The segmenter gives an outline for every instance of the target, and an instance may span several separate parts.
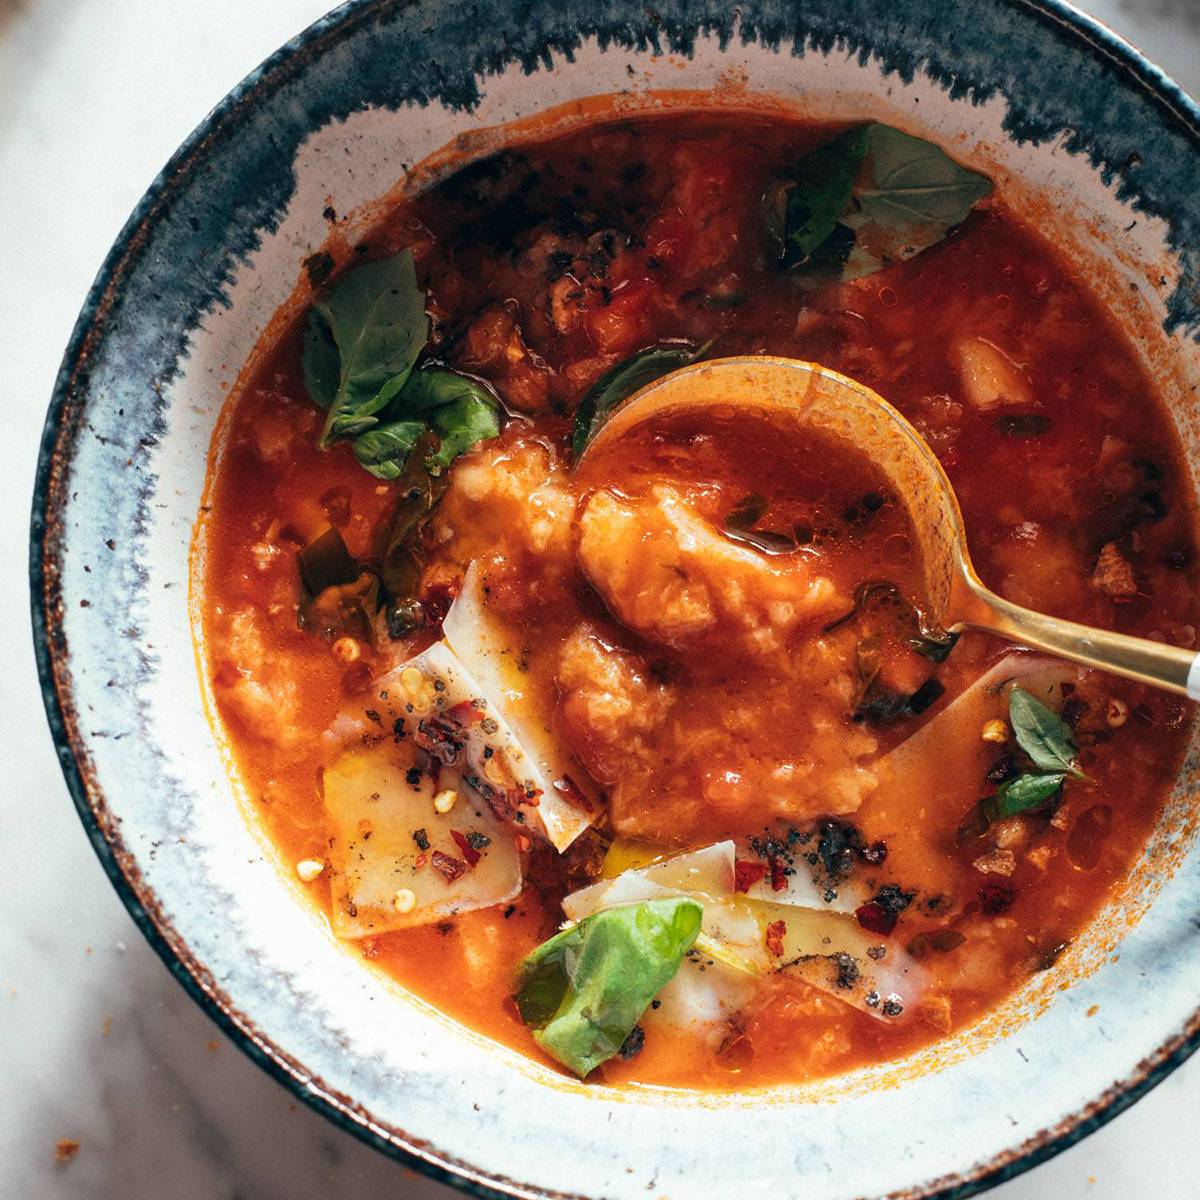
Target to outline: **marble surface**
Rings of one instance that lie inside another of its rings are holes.
[[[156,171],[212,104],[276,46],[323,12],[324,0],[0,0],[0,343],[5,387],[3,464],[0,472],[0,662],[0,867],[5,903],[0,949],[0,1200],[252,1200],[447,1199],[454,1194],[371,1151],[313,1114],[246,1060],[193,1005],[141,938],[109,886],[81,830],[57,767],[38,696],[28,625],[25,578],[27,514],[38,438],[54,374],[78,308],[110,242]],[[1200,1058],[1179,1071],[1116,1123],[1053,1161],[991,1193],[999,1200],[1118,1200],[1133,1196],[1178,1200],[1196,1195],[1198,1160],[1192,1114],[1200,1104]],[[1195,95],[1200,93],[1200,0],[1093,0],[1089,10],[1148,53]],[[55,1161],[60,1138],[79,1142],[69,1161]]]

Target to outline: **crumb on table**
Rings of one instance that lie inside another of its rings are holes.
[[[77,1139],[63,1138],[57,1141],[55,1149],[55,1161],[61,1163],[66,1163],[72,1160],[78,1153],[80,1149],[80,1143]]]

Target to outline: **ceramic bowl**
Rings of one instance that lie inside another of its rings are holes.
[[[569,122],[581,97],[619,92],[618,108],[653,108],[667,89],[751,107],[764,97],[817,118],[882,119],[939,142],[988,173],[1069,255],[1128,329],[1172,410],[1194,470],[1200,463],[1194,392],[1200,380],[1200,111],[1183,93],[1115,36],[1056,0],[744,0],[735,7],[708,0],[526,0],[347,4],[283,48],[223,101],[166,166],[122,231],[83,309],[58,379],[42,445],[32,530],[34,625],[46,706],[67,779],[88,833],[126,905],[181,983],[247,1053],[317,1109],[381,1149],[483,1194],[622,1198],[964,1196],[1046,1158],[1121,1111],[1195,1048],[1200,869],[1192,816],[1196,744],[1157,832],[1127,886],[1066,956],[980,1026],[914,1058],[817,1085],[720,1096],[577,1085],[446,1020],[378,975],[335,940],[298,894],[248,820],[209,722],[194,652],[189,557],[214,429],[235,374],[336,220],[352,232],[421,159],[455,139],[468,156],[498,143],[486,129],[553,106]]]

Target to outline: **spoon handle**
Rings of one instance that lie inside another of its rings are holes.
[[[960,624],[987,631],[1075,662],[1137,680],[1200,701],[1200,653],[1154,641],[1090,627],[1036,612],[1012,603],[993,593],[972,578],[969,585],[974,602]]]

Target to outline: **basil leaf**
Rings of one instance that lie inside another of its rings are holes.
[[[350,554],[342,535],[336,527],[330,525],[325,531],[302,549],[297,556],[301,582],[308,595],[314,597],[327,588],[353,583],[360,575],[360,566]]]
[[[499,409],[499,401],[489,385],[480,379],[441,367],[424,367],[410,376],[401,396],[396,400],[396,407],[403,410],[403,416],[410,417],[426,414],[435,409],[467,397],[475,397]]]
[[[372,638],[372,619],[379,606],[379,582],[374,573],[364,569],[350,554],[340,532],[331,525],[326,531],[298,553],[298,563],[301,585],[301,595],[296,617],[300,628],[311,630],[329,639],[346,634],[369,642]]]
[[[852,596],[852,607],[845,613],[824,625],[822,632],[828,633],[856,618],[866,605],[877,597],[903,605],[907,603],[896,585],[886,580],[865,581],[857,586]]]
[[[995,819],[1012,816],[1040,806],[1053,797],[1062,786],[1065,776],[1061,771],[1047,774],[1022,774],[1000,786],[997,791],[993,808]]]
[[[440,446],[437,452],[426,459],[426,466],[434,475],[447,468],[455,458],[480,442],[498,436],[500,427],[498,407],[489,399],[478,395],[464,395],[459,399],[434,410],[430,417],[430,424],[440,437]]]
[[[535,1040],[556,1060],[582,1078],[617,1053],[657,993],[674,976],[700,930],[703,908],[691,898],[673,897],[612,908],[593,914],[539,946],[518,967],[514,997],[523,1021],[534,1030]]]
[[[398,477],[396,505],[383,531],[378,547],[383,588],[391,602],[407,602],[415,599],[425,561],[425,554],[421,535],[427,520],[449,486],[450,476],[445,471],[435,478],[426,467],[426,460],[438,454],[440,447],[438,436],[427,428],[417,439]]]
[[[428,337],[429,326],[424,293],[417,283],[411,249],[392,257],[361,265],[340,280],[317,310],[323,315],[338,352],[338,384],[318,443],[323,447],[340,438],[354,436],[378,424],[377,415],[404,386]],[[316,326],[310,322],[312,352],[310,393],[319,405],[327,390],[328,353],[316,349]]]
[[[867,125],[846,131],[803,157],[787,179],[776,184],[767,194],[768,221],[783,244],[782,264],[789,267],[801,265],[830,238],[850,203],[854,182],[867,148]]]
[[[767,220],[782,241],[781,265],[797,268],[815,282],[831,277],[851,281],[912,257],[938,242],[993,190],[990,179],[957,163],[935,144],[876,122],[840,135],[805,156],[767,195]]]
[[[928,709],[944,694],[945,688],[937,679],[930,677],[912,693],[901,693],[880,685],[876,679],[871,679],[867,684],[862,697],[852,712],[852,719],[858,722],[867,722],[873,725],[885,725],[900,719],[919,715]]]
[[[371,474],[382,480],[391,481],[399,478],[412,448],[425,428],[424,423],[419,421],[395,421],[377,427],[359,435],[353,440],[352,449],[360,465]]]
[[[868,150],[854,189],[851,209],[841,220],[856,233],[855,245],[842,272],[843,279],[855,279],[914,256],[943,239],[947,232],[966,218],[973,206],[992,192],[991,180],[958,164],[935,144],[876,122],[867,127]]]
[[[725,531],[743,531],[752,528],[760,520],[767,510],[768,502],[766,496],[753,492],[737,502],[727,515],[725,521]]]
[[[767,554],[783,554],[795,551],[798,545],[796,538],[790,534],[775,530],[754,528],[769,507],[766,497],[758,494],[750,494],[739,501],[726,517],[723,528],[724,534],[733,541],[749,545]]]
[[[959,639],[960,634],[956,633],[945,634],[939,637],[926,633],[920,633],[907,639],[907,646],[916,653],[928,658],[937,663],[941,663],[946,660]]]
[[[303,372],[306,387],[313,402],[321,409],[328,410],[337,393],[339,380],[339,355],[326,312],[320,305],[314,305],[309,313],[305,333],[303,351]]]
[[[572,437],[572,450],[576,461],[580,458],[588,444],[616,407],[629,396],[660,377],[697,360],[707,349],[710,342],[698,347],[685,342],[667,342],[641,351],[610,369],[585,394],[576,413]]]
[[[748,545],[764,553],[771,555],[789,554],[796,550],[798,544],[793,536],[783,532],[769,529],[747,529],[727,528],[723,531],[727,537],[736,542]]]
[[[1041,771],[1055,773],[1060,772],[1080,778],[1085,777],[1077,764],[1077,748],[1072,730],[1063,719],[1019,686],[1013,686],[1009,698],[1009,718],[1018,744]]]
[[[442,368],[426,368],[412,374],[404,388],[392,405],[392,410],[406,417],[426,416],[429,425],[439,436],[440,446],[437,452],[427,458],[425,465],[434,475],[448,467],[455,458],[481,441],[496,437],[500,431],[500,403],[494,392],[483,380]]]

